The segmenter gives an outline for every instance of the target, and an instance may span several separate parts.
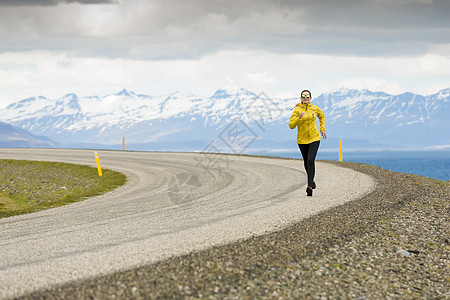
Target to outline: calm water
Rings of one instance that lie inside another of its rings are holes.
[[[371,152],[359,151],[343,152],[343,161],[347,161],[374,165],[388,170],[405,173],[415,174],[445,181],[450,180],[450,150],[425,150],[421,151],[377,151]],[[338,161],[338,152],[322,151],[319,148],[317,159]],[[294,158],[301,158],[300,151],[294,152],[266,153],[264,155],[287,157]]]

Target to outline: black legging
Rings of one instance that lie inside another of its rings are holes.
[[[312,183],[314,179],[315,173],[315,160],[318,150],[320,142],[321,141],[316,141],[309,144],[298,144],[300,150],[304,161],[304,166],[307,174],[308,182],[308,186],[312,188]]]

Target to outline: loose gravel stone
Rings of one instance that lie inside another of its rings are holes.
[[[397,255],[398,254],[404,257],[410,257],[411,255],[408,251],[401,249],[397,251]]]
[[[450,228],[449,224],[450,206],[450,183],[418,176],[387,171],[373,166],[353,163],[335,163],[371,175],[377,182],[376,190],[362,198],[325,211],[279,231],[165,260],[147,266],[76,282],[26,295],[22,299],[155,299],[163,298],[202,299],[299,299],[450,299]],[[397,253],[410,254],[405,256]]]

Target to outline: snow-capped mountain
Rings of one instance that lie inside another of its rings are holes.
[[[342,89],[333,93],[321,95],[313,102],[324,110],[326,114],[330,134],[348,138],[362,138],[389,146],[402,147],[411,147],[420,148],[424,146],[450,145],[450,136],[449,132],[450,124],[448,117],[450,113],[450,88],[433,95],[425,96],[408,93],[397,95],[391,95],[384,93],[376,93],[365,90],[352,90]]]
[[[231,152],[243,152],[252,148],[295,148],[295,130],[290,130],[287,124],[292,109],[300,99],[274,99],[263,93],[258,94],[244,89],[231,91],[219,90],[209,97],[177,92],[163,96],[140,95],[125,89],[118,93],[106,96],[80,97],[72,93],[58,99],[49,99],[41,96],[21,100],[0,110],[0,120],[29,131],[36,135],[44,135],[67,146],[78,147],[91,147],[105,145],[108,149],[120,144],[124,136],[129,148],[152,150],[208,150],[211,141]],[[448,116],[450,112],[450,88],[433,95],[424,96],[407,93],[396,95],[365,90],[340,89],[314,98],[312,103],[319,106],[326,114],[326,126],[329,140],[323,142],[323,147],[336,148],[335,141],[341,138],[356,148],[391,147],[423,147],[450,144]]]
[[[21,129],[6,123],[0,122],[0,147],[6,147],[10,148],[13,147],[17,147],[24,148],[22,147],[31,148],[52,148],[56,147],[54,143],[46,137],[42,137],[36,136],[30,133],[25,130]]]

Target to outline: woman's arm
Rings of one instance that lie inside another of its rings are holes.
[[[317,116],[318,116],[320,124],[320,131],[323,132],[321,131],[325,132],[325,118],[324,114],[320,108],[318,108]]]
[[[326,133],[325,132],[325,118],[324,114],[320,108],[318,108],[318,112],[317,115],[319,119],[320,125],[320,132],[323,138],[326,139],[327,137]]]
[[[296,110],[294,110],[291,116],[289,121],[289,125],[290,129],[294,129],[298,124],[299,119],[298,118],[299,112]]]

